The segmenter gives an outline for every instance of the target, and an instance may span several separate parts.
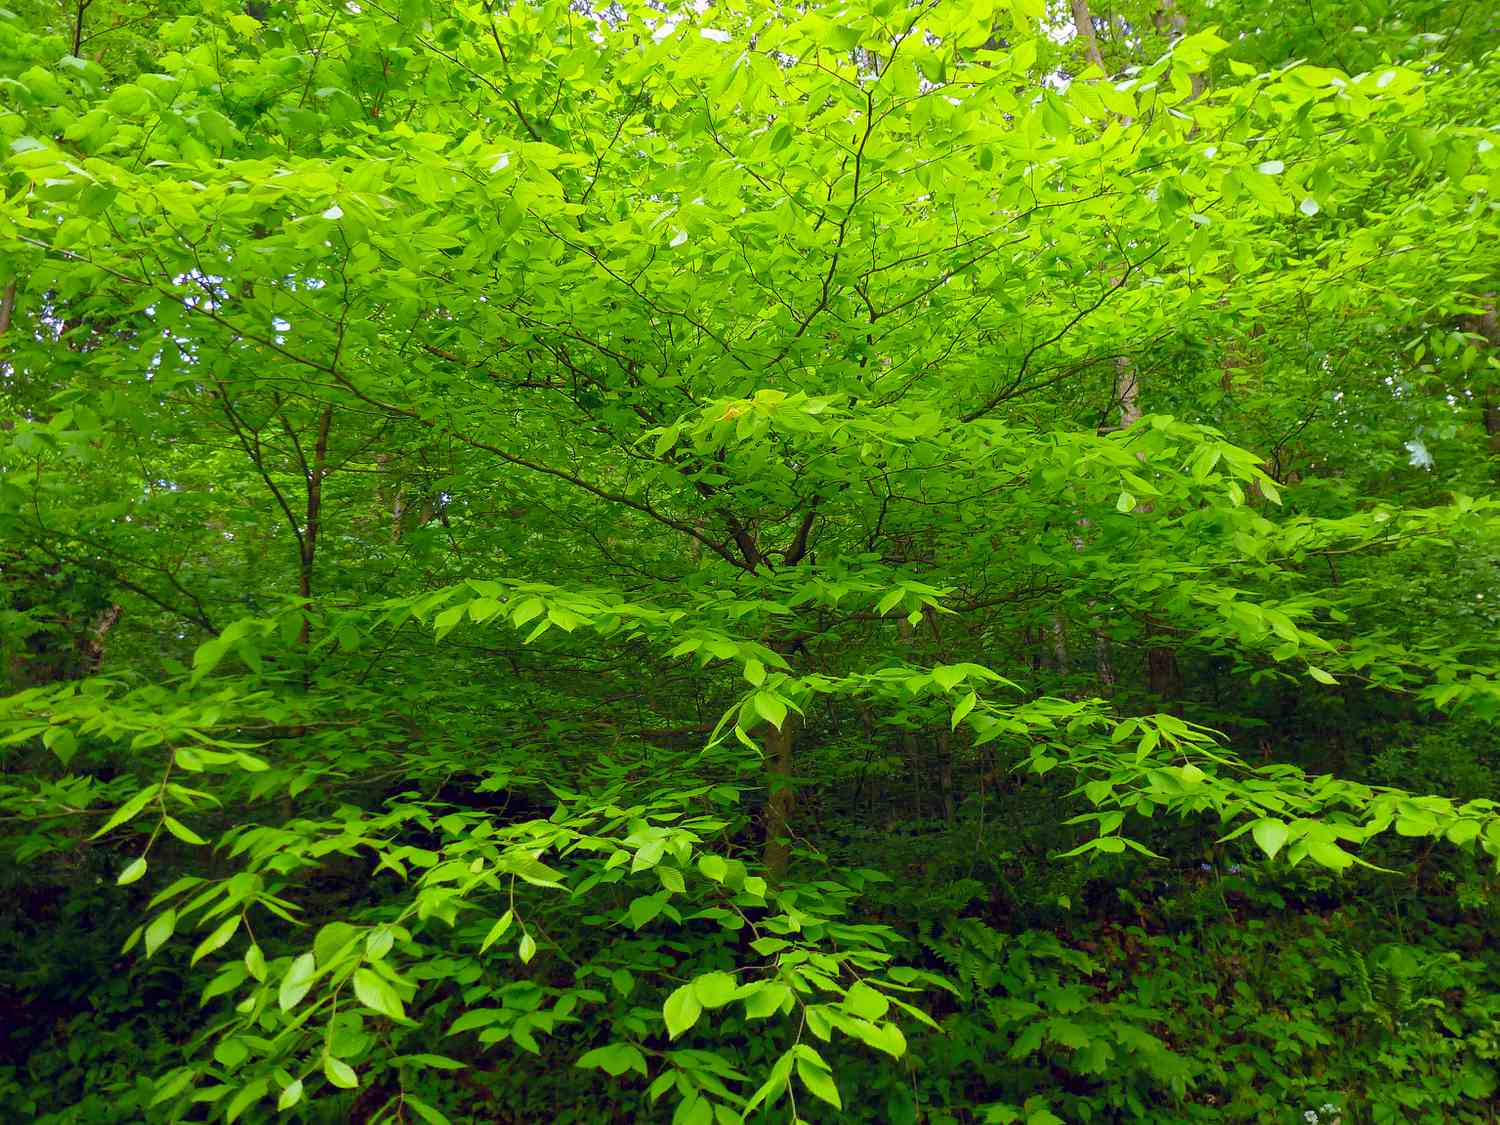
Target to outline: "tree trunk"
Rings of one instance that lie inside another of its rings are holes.
[[[795,796],[792,786],[794,734],[794,715],[789,713],[779,728],[771,728],[764,740],[768,789],[765,823],[763,862],[769,882],[777,884],[783,881],[789,868],[791,849],[789,831]]]
[[[322,519],[322,487],[327,471],[327,457],[329,436],[334,409],[328,405],[321,413],[312,464],[306,469],[306,504],[299,573],[299,594],[305,603],[311,599],[318,538]],[[298,640],[300,645],[305,647],[309,644],[311,622],[310,617],[304,614]],[[310,679],[310,668],[304,672],[304,680]]]
[[[1087,0],[1070,0],[1072,17],[1078,39],[1083,48],[1085,56],[1090,63],[1105,71],[1104,61],[1098,43],[1092,14]]]
[[[12,322],[17,296],[17,282],[13,278],[5,287],[0,297],[0,335],[4,335],[9,329]]]
[[[1134,365],[1129,357],[1124,355],[1116,357],[1116,398],[1119,408],[1118,428],[1124,431],[1141,419],[1141,413],[1138,400],[1138,378]]]
[[[1180,674],[1174,649],[1163,645],[1150,643],[1155,631],[1149,622],[1144,625],[1147,644],[1147,686],[1151,693],[1164,700],[1176,699],[1180,691]],[[1116,396],[1119,406],[1119,430],[1126,430],[1141,419],[1138,374],[1129,357],[1121,356],[1116,359]],[[1139,503],[1136,510],[1144,516],[1154,510],[1151,502]]]
[[[1486,439],[1487,452],[1493,457],[1500,457],[1500,403],[1497,399],[1498,390],[1492,386],[1484,388],[1480,398],[1481,418]],[[1492,299],[1479,315],[1464,319],[1461,323],[1462,330],[1478,335],[1489,349],[1500,349],[1500,313]]]

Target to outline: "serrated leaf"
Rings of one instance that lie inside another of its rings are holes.
[[[370,931],[366,936],[365,949],[365,958],[370,961],[376,961],[382,959],[393,948],[395,935],[388,926],[380,926]]]
[[[663,908],[665,901],[665,895],[647,895],[638,897],[631,902],[628,908],[628,916],[633,928],[638,930],[658,916]]]
[[[402,1098],[404,1105],[412,1109],[428,1125],[452,1125],[452,1120],[429,1104],[407,1091],[403,1091]]]
[[[700,855],[697,862],[698,869],[705,877],[717,882],[723,882],[728,872],[728,863],[722,858],[715,855]]]
[[[712,1010],[724,1006],[732,1000],[738,988],[738,981],[728,972],[716,971],[696,977],[691,983],[695,997],[703,1008]]]
[[[295,1007],[307,994],[316,971],[316,963],[312,953],[304,953],[291,962],[279,988],[278,1003],[282,1011],[288,1011]]]
[[[293,1107],[300,1101],[303,1095],[303,1081],[299,1078],[290,1083],[282,1092],[278,1100],[277,1107],[279,1111],[284,1111]]]
[[[579,1058],[575,1065],[582,1068],[601,1068],[612,1077],[618,1077],[631,1070],[646,1074],[646,1060],[641,1051],[633,1044],[625,1042],[616,1042],[587,1052]]]
[[[163,816],[163,822],[168,831],[179,840],[192,845],[206,845],[208,841],[187,826],[170,815]]]
[[[226,919],[198,944],[191,957],[190,964],[195,964],[205,956],[226,944],[237,930],[241,922],[241,916],[237,914]]]
[[[396,1020],[402,1020],[405,1016],[403,1004],[391,984],[370,969],[360,968],[354,974],[353,982],[355,994],[360,1003],[373,1010]]]
[[[148,957],[154,953],[174,933],[177,920],[176,911],[169,909],[155,918],[146,928],[143,936],[144,946]]]
[[[481,954],[486,951],[507,932],[513,922],[514,916],[513,911],[508,909],[492,926],[483,941],[480,948]]]
[[[845,1010],[864,1019],[872,1021],[882,1019],[890,1007],[889,1000],[879,991],[862,981],[857,981],[851,986],[846,994],[842,1005]]]
[[[141,790],[129,799],[106,820],[105,824],[91,835],[89,839],[96,839],[134,818],[159,791],[159,787],[154,785]]]
[[[256,1078],[243,1087],[228,1104],[225,1111],[225,1123],[232,1123],[251,1105],[262,1098],[267,1091],[270,1082],[265,1078]]]
[[[815,1096],[838,1109],[842,1109],[842,1103],[836,1083],[832,1075],[826,1067],[821,1067],[805,1056],[800,1055],[797,1059],[797,1074],[803,1085]]]
[[[763,1102],[768,1105],[773,1104],[785,1088],[789,1079],[794,1061],[794,1054],[789,1050],[781,1056],[773,1066],[765,1082],[758,1088],[745,1105],[744,1114],[748,1119],[751,1112]]]
[[[767,1018],[779,1011],[785,1003],[792,998],[791,988],[779,981],[769,981],[760,989],[744,998],[743,1002],[747,1020]]]
[[[663,1005],[663,1014],[670,1038],[675,1039],[695,1024],[702,1012],[702,1006],[691,983],[679,987],[672,992]]]
[[[351,1089],[358,1086],[358,1078],[354,1070],[347,1064],[331,1055],[324,1055],[324,1074],[334,1086],[345,1089]]]

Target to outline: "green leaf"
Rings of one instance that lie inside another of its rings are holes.
[[[284,1088],[278,1100],[277,1107],[278,1111],[284,1111],[296,1106],[303,1096],[303,1082],[299,1077]]]
[[[311,988],[311,983],[316,972],[316,963],[312,953],[304,953],[293,960],[281,982],[278,998],[279,1006],[282,1011],[288,1011],[297,1006]]]
[[[452,1125],[451,1120],[435,1108],[408,1091],[403,1091],[402,1098],[403,1105],[413,1110],[420,1119],[430,1125]]]
[[[797,1069],[798,1077],[812,1094],[838,1109],[843,1109],[837,1086],[826,1064],[818,1054],[809,1047],[802,1046],[798,1048]]]
[[[768,1105],[773,1104],[787,1085],[795,1059],[794,1051],[786,1051],[773,1066],[764,1083],[754,1092],[745,1106],[744,1116],[748,1118],[751,1112],[764,1102]]]
[[[529,932],[523,932],[518,945],[518,957],[523,964],[528,964],[533,958],[537,950],[537,944]]]
[[[153,785],[139,791],[115,811],[98,830],[91,835],[89,839],[96,839],[134,818],[160,791],[158,786]]]
[[[214,1047],[213,1056],[215,1060],[228,1069],[233,1070],[238,1068],[250,1055],[250,1049],[242,1039],[235,1039],[220,1040]]]
[[[846,994],[842,1005],[846,1011],[868,1020],[874,1021],[883,1018],[890,1007],[889,1000],[880,992],[862,981],[857,981],[850,988]]]
[[[1289,834],[1285,823],[1272,817],[1256,821],[1251,830],[1256,843],[1268,857],[1273,858],[1285,843]]]
[[[53,752],[65,768],[69,765],[77,750],[77,740],[72,731],[64,727],[54,727],[47,728],[43,735],[44,745]]]
[[[168,831],[179,840],[192,845],[206,845],[208,841],[171,816],[167,815],[163,817],[163,822]]]
[[[723,882],[727,875],[728,869],[728,864],[723,858],[713,855],[705,854],[699,856],[697,863],[698,869],[705,877],[717,882]]]
[[[514,919],[513,911],[508,909],[491,927],[481,944],[480,953],[484,953],[508,931]]]
[[[691,983],[693,993],[700,1005],[705,1009],[716,1009],[729,1003],[734,997],[738,988],[738,984],[735,978],[727,972],[715,971],[696,977]]]
[[[452,1035],[488,1026],[501,1020],[505,1014],[499,1009],[489,1008],[471,1010],[460,1016],[449,1028],[446,1034]]]
[[[695,1024],[703,1009],[692,984],[677,987],[663,1004],[663,1014],[670,1038],[675,1039]]]
[[[226,919],[198,944],[191,957],[190,964],[195,964],[208,954],[217,950],[226,944],[237,930],[241,922],[241,916],[237,914]]]
[[[576,1065],[583,1068],[601,1068],[612,1077],[618,1077],[631,1070],[637,1071],[643,1075],[647,1073],[646,1059],[641,1051],[633,1044],[626,1042],[617,1042],[589,1051],[578,1059]]]
[[[257,1078],[243,1086],[225,1108],[225,1122],[234,1122],[245,1110],[264,1096],[270,1084],[266,1078]]]
[[[631,902],[628,909],[628,916],[633,928],[638,930],[658,916],[663,908],[666,900],[665,895],[648,895],[638,897]]]
[[[769,981],[760,989],[746,996],[743,1001],[747,1019],[760,1019],[767,1018],[780,1010],[786,1004],[792,1000],[792,993],[790,987],[779,981]]]
[[[322,926],[315,937],[313,953],[317,964],[321,967],[327,969],[342,961],[347,960],[353,953],[360,934],[359,930],[351,924],[341,921],[335,921]]]
[[[141,879],[147,871],[147,862],[144,855],[133,860],[123,868],[117,877],[117,885],[129,885]]]
[[[967,671],[961,667],[944,665],[937,665],[932,670],[931,674],[933,681],[945,691],[950,691],[967,678]]]
[[[176,911],[169,909],[155,918],[147,926],[144,932],[144,946],[148,957],[154,953],[174,933],[177,920]]]
[[[252,944],[246,951],[244,958],[244,963],[248,974],[257,981],[265,981],[267,974],[267,967],[263,953],[258,944]]]
[[[379,926],[369,931],[366,937],[365,948],[365,959],[372,961],[378,961],[385,957],[394,944],[395,935],[389,926]]]
[[[436,639],[440,640],[444,638],[463,621],[467,610],[466,604],[448,608],[439,614],[434,620],[434,630]]]
[[[354,1070],[344,1062],[331,1055],[325,1055],[323,1059],[324,1073],[330,1083],[339,1088],[350,1089],[357,1087],[358,1079]]]
[[[467,1069],[467,1064],[445,1056],[427,1053],[392,1056],[392,1062],[405,1066],[443,1070],[458,1070]]]
[[[1325,840],[1309,840],[1307,849],[1309,857],[1322,866],[1338,871],[1342,871],[1353,864],[1355,858],[1335,844]]]
[[[950,727],[955,730],[962,721],[974,708],[977,702],[977,694],[971,690],[964,695],[955,706],[953,710]]]
[[[754,698],[754,706],[757,713],[775,727],[780,729],[786,719],[788,712],[787,706],[778,696],[771,692],[762,690],[755,693]]]
[[[398,1021],[405,1020],[404,1006],[392,986],[383,978],[370,969],[360,968],[354,973],[353,982],[355,994],[360,1003],[373,1010]]]

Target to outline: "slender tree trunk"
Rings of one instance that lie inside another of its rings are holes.
[[[1090,63],[1105,71],[1104,61],[1098,43],[1092,14],[1087,0],[1070,0],[1072,18],[1078,39],[1083,48],[1085,56]]]
[[[1180,674],[1175,652],[1172,648],[1160,645],[1154,645],[1148,649],[1147,656],[1148,688],[1155,695],[1164,700],[1174,700],[1180,692]],[[1155,631],[1148,623],[1147,628],[1148,637],[1154,635]]]
[[[1119,429],[1125,430],[1140,420],[1139,389],[1137,372],[1130,358],[1124,355],[1116,357],[1116,398],[1119,408]]]
[[[102,664],[105,652],[105,641],[109,632],[119,620],[123,611],[121,605],[113,604],[98,614],[80,645],[81,665],[78,673],[80,677],[89,677],[97,674]]]
[[[951,730],[945,726],[939,729],[936,745],[937,754],[936,771],[945,822],[950,829],[955,822],[956,812],[953,782]]]
[[[1180,691],[1180,673],[1174,648],[1151,642],[1157,631],[1148,621],[1144,626],[1147,643],[1146,661],[1148,690],[1163,700],[1176,699]],[[1139,383],[1137,369],[1128,357],[1122,356],[1116,360],[1116,396],[1119,406],[1119,429],[1123,431],[1138,422],[1142,416],[1139,400]],[[1138,505],[1137,511],[1144,515],[1149,514],[1154,506],[1147,502]]]
[[[1500,401],[1496,401],[1500,393],[1494,386],[1486,386],[1480,397],[1481,419],[1486,439],[1487,450],[1491,457],[1500,457]],[[1462,322],[1462,328],[1481,337],[1487,349],[1500,349],[1500,312],[1492,299],[1478,316],[1467,318]]]
[[[13,279],[6,284],[0,298],[0,335],[7,333],[11,326],[13,318],[17,294],[17,281]]]
[[[320,417],[312,464],[307,469],[305,515],[299,573],[299,595],[306,602],[311,599],[318,538],[322,520],[322,489],[327,470],[328,443],[334,408],[327,406]],[[298,641],[305,649],[310,639],[311,618],[304,614]],[[310,667],[304,671],[304,680],[310,680]]]
[[[1094,630],[1093,637],[1095,645],[1096,667],[1096,673],[1101,693],[1108,694],[1112,692],[1115,684],[1115,676],[1112,665],[1108,638],[1101,630]]]
[[[1053,655],[1057,669],[1060,674],[1065,675],[1070,671],[1070,662],[1065,627],[1062,619],[1058,614],[1054,613],[1051,618],[1049,628]]]
[[[904,760],[911,776],[914,819],[922,820],[925,788],[925,769],[916,733],[910,729],[902,729],[901,740]],[[910,654],[915,646],[915,631],[910,622],[903,617],[898,620],[898,630],[903,648]]]
[[[769,881],[775,884],[783,881],[788,871],[791,851],[790,824],[795,797],[793,786],[794,714],[789,712],[779,728],[771,728],[764,740],[768,788],[768,796],[765,819],[765,834],[763,861]]]
[[[75,57],[82,57],[82,45],[84,41],[85,23],[85,15],[93,0],[76,0],[71,54]]]

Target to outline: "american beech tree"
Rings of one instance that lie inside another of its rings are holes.
[[[860,914],[861,891],[902,874],[851,861],[828,820],[857,821],[874,784],[951,828],[994,783],[1034,785],[1036,831],[1063,863],[1168,862],[1211,846],[1272,870],[1401,868],[1419,843],[1442,861],[1500,857],[1496,803],[1356,780],[1347,746],[1298,757],[1265,740],[1235,700],[1278,692],[1309,707],[1489,721],[1500,714],[1492,592],[1500,265],[1500,57],[1480,31],[1428,4],[1359,24],[1355,3],[1314,18],[1269,4],[1048,5],[1039,0],[697,5],[301,0],[96,3],[1,12],[0,569],[4,576],[3,811],[18,862],[104,854],[138,918],[124,951],[200,973],[203,1005],[179,1065],[153,1077],[150,1115],[197,1120],[330,1111],[332,1119],[449,1120],[430,1091],[517,1052],[607,1073],[650,1120],[842,1119],[838,1050],[873,1052],[899,1077],[909,1036],[935,1025],[947,982],[904,947],[896,920]],[[734,1046],[748,1035],[775,1045],[751,1064]]]

